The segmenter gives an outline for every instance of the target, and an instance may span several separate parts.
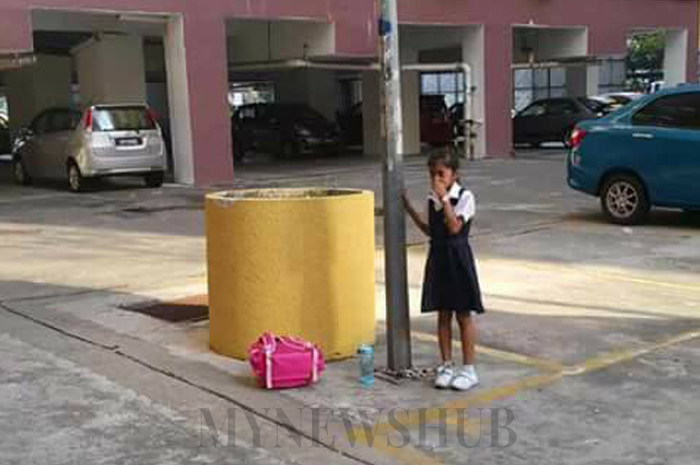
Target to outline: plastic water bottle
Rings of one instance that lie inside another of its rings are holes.
[[[372,387],[374,384],[374,348],[372,345],[364,344],[358,348],[360,371],[360,385],[367,387]]]

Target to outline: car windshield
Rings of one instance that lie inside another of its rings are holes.
[[[610,104],[600,100],[591,99],[587,98],[584,98],[580,100],[583,105],[591,111],[595,113],[605,112],[610,110]]]
[[[156,124],[146,108],[139,106],[133,107],[99,107],[93,110],[92,116],[93,120],[93,131],[101,132],[114,131],[145,130],[151,130],[156,129]]]

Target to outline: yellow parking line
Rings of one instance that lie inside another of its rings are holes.
[[[374,443],[374,447],[378,449],[385,454],[389,455],[398,460],[409,465],[432,465],[445,464],[444,460],[439,460],[421,452],[410,445],[402,448],[392,447],[385,443],[379,441]]]
[[[601,277],[614,280],[639,284],[651,285],[661,287],[679,290],[700,292],[700,286],[691,284],[677,283],[645,278],[624,274],[592,269],[589,267],[576,268],[576,272],[585,274],[592,277]],[[528,263],[508,262],[501,265],[506,267],[511,266],[517,268],[521,268],[533,271],[548,272],[559,272],[566,268],[570,269],[571,267],[540,263]]]
[[[654,344],[635,349],[616,351],[584,361],[583,363],[571,366],[565,367],[563,371],[564,376],[577,376],[606,368],[616,364],[628,361],[638,357],[684,342],[695,339],[700,338],[700,330],[694,330],[671,337]]]
[[[598,271],[584,271],[585,274],[623,281],[639,284],[644,284],[667,288],[679,290],[699,292],[700,294],[700,286],[690,284],[676,283],[669,282],[649,279],[623,275],[621,274]]]

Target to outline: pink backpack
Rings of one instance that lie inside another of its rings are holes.
[[[317,381],[325,367],[325,363],[322,353],[314,344],[297,338],[276,336],[271,333],[266,332],[249,348],[249,362],[257,379],[259,386],[269,389],[279,389],[299,387],[308,385]]]

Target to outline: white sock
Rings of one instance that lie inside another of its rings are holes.
[[[472,376],[476,376],[476,371],[474,365],[464,365],[463,368],[468,374]]]

